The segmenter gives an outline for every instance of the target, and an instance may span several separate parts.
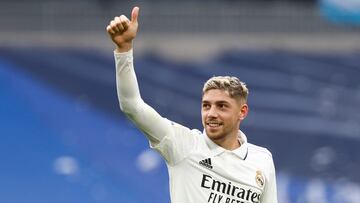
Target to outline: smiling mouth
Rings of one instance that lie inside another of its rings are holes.
[[[214,128],[222,126],[224,124],[217,122],[207,122],[206,125],[212,128]]]

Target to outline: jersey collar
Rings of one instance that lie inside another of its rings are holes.
[[[212,156],[216,156],[226,151],[227,151],[234,154],[243,160],[245,160],[247,157],[248,153],[247,138],[245,134],[240,130],[239,131],[238,135],[238,139],[241,144],[242,145],[238,148],[231,151],[223,148],[215,143],[209,138],[204,129],[203,133],[206,143],[208,146],[212,154]]]

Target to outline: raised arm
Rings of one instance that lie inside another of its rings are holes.
[[[136,36],[138,28],[138,22],[139,8],[134,6],[131,16],[131,21],[124,15],[115,17],[106,28],[111,40],[116,44],[116,50],[114,51],[116,66],[116,80],[118,97],[121,109],[147,136],[152,143],[159,143],[164,136],[168,135],[171,131],[171,124],[167,119],[163,118],[152,108],[144,102],[141,98],[135,73],[133,65],[132,43]]]

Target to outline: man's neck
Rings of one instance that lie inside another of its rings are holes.
[[[230,134],[225,136],[221,139],[213,139],[212,141],[223,148],[231,151],[236,149],[240,147],[241,145],[241,144],[238,139],[238,132],[236,133]]]

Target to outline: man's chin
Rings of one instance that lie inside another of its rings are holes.
[[[215,138],[219,136],[221,134],[219,130],[215,130],[205,129],[206,133],[207,134],[209,138]]]

